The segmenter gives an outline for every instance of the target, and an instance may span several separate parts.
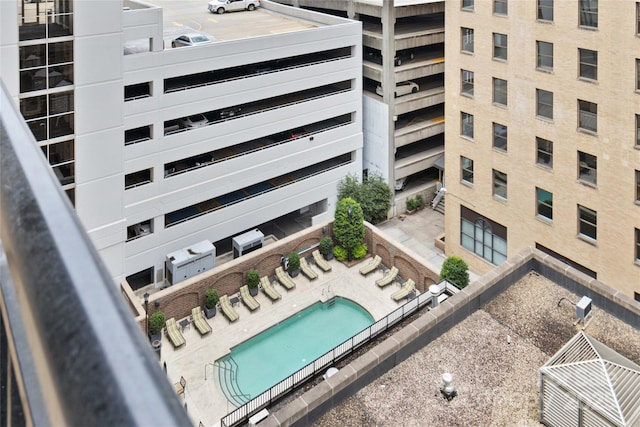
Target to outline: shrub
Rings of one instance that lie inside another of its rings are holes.
[[[458,287],[463,288],[469,284],[468,264],[458,256],[449,256],[443,263],[440,274],[440,280],[446,280],[457,285]]]
[[[217,290],[215,289],[209,289],[205,291],[205,305],[208,309],[212,309],[215,308],[219,300],[219,296]]]
[[[344,247],[340,246],[335,246],[333,250],[333,253],[336,259],[336,260],[341,261],[341,262],[346,260],[348,255],[347,251]]]
[[[424,205],[424,199],[422,195],[420,194],[419,194],[415,196],[416,207],[417,209],[421,209]]]
[[[149,317],[149,323],[148,327],[150,335],[155,335],[160,334],[165,324],[165,319],[166,321],[165,314],[161,311],[157,311]]]
[[[359,203],[363,212],[364,219],[370,223],[375,224],[386,219],[391,205],[391,199],[393,195],[391,188],[386,183],[384,178],[380,174],[374,173],[365,178],[361,184],[357,175],[347,175],[338,185],[338,201],[348,197],[353,199]]]
[[[412,197],[408,197],[406,200],[406,205],[407,211],[414,211],[416,208],[417,210],[417,203],[416,199]]]
[[[288,259],[288,269],[289,271],[298,270],[300,269],[300,258],[299,254],[295,251],[293,251],[289,254]]]
[[[352,250],[357,245],[363,242],[365,235],[365,228],[363,222],[363,213],[359,203],[350,198],[345,198],[338,202],[335,209],[333,231],[335,237],[338,244],[343,247],[348,251]]]
[[[368,249],[366,244],[362,243],[364,244],[357,245],[353,250],[353,258],[356,259],[361,259],[365,257],[367,253]]]
[[[319,245],[319,249],[320,253],[324,255],[328,255],[332,253],[334,245],[333,242],[332,238],[328,236],[325,236],[320,240]]]
[[[260,282],[260,277],[259,273],[257,269],[252,269],[248,271],[247,276],[247,280],[248,288],[253,289],[257,289]]]

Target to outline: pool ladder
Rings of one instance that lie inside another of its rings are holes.
[[[220,380],[221,388],[226,399],[232,404],[237,407],[239,407],[247,403],[252,397],[248,394],[242,393],[237,382],[237,371],[238,367],[236,362],[230,357],[227,359],[222,359],[213,363],[213,366],[217,368],[218,376]],[[205,367],[205,377],[206,375],[206,365]]]
[[[322,296],[321,300],[327,307],[331,307],[335,305],[335,295],[332,290],[330,286],[329,285],[326,289],[322,288]]]

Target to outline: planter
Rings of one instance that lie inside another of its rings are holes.
[[[328,261],[333,259],[334,257],[333,253],[331,252],[327,254],[323,254],[323,258]]]
[[[205,306],[204,305],[204,310],[205,316],[209,319],[215,316],[217,311],[215,305],[214,307],[210,309]]]
[[[296,269],[288,271],[288,273],[290,276],[291,277],[297,277],[299,275],[300,271],[300,269]]]
[[[416,209],[412,209],[414,210],[407,210],[407,215],[413,215],[416,211]]]
[[[259,292],[259,288],[257,287],[252,287],[254,288],[249,288],[249,291],[250,295],[255,297]]]
[[[160,342],[162,337],[162,335],[161,333],[155,334],[151,334],[150,332],[149,337],[149,339],[151,343],[158,342]]]
[[[161,357],[161,349],[162,343],[160,339],[155,340],[151,341],[152,347],[156,353],[158,358],[160,359]]]

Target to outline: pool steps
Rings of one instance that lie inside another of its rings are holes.
[[[236,407],[240,407],[252,399],[249,394],[242,393],[237,382],[237,372],[238,366],[231,356],[224,358],[217,361],[213,364],[217,369],[218,382],[221,386],[222,391],[225,397],[230,403]]]

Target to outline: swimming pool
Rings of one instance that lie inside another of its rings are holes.
[[[374,323],[373,317],[361,306],[347,299],[336,297],[335,304],[331,306],[318,302],[313,305],[232,349],[230,354],[217,361],[219,368],[218,380],[225,395],[233,403],[243,403],[255,397],[362,330]]]

